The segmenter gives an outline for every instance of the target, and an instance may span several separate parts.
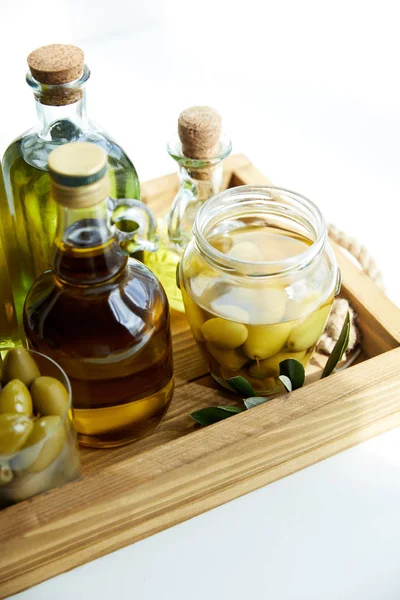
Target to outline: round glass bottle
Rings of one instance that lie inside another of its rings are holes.
[[[286,190],[262,186],[241,186],[226,191],[208,200],[197,214],[194,227],[194,237],[186,249],[180,268],[180,279],[185,308],[194,336],[214,378],[223,386],[229,388],[228,379],[240,375],[247,379],[259,395],[267,395],[282,390],[279,379],[279,363],[288,358],[294,358],[306,365],[325,326],[339,281],[338,268],[332,251],[327,241],[326,227],[320,211],[313,203],[302,196]]]
[[[7,200],[0,203],[0,228],[12,286],[18,322],[22,326],[22,311],[25,298],[33,282],[51,263],[51,250],[57,226],[57,208],[50,191],[50,180],[47,168],[48,157],[53,150],[63,144],[76,141],[89,141],[97,144],[105,150],[108,156],[111,189],[110,193],[113,198],[140,198],[139,180],[134,166],[122,148],[106,133],[88,119],[86,108],[86,84],[90,76],[90,71],[84,63],[83,51],[74,46],[55,44],[40,48],[31,53],[28,58],[29,69],[26,79],[35,96],[38,121],[37,125],[12,142],[4,154],[3,169]]]
[[[161,420],[173,395],[172,354],[168,303],[163,289],[154,275],[139,261],[127,257],[123,249],[132,243],[132,234],[126,231],[132,212],[140,226],[135,232],[136,250],[154,249],[155,223],[151,212],[137,200],[111,200],[108,195],[107,157],[102,149],[88,142],[63,145],[49,156],[49,169],[52,179],[52,192],[58,206],[58,227],[55,239],[52,269],[41,275],[30,290],[24,307],[24,327],[29,346],[53,358],[68,374],[72,387],[75,424],[81,444],[98,447],[109,447],[124,444],[142,435]]]
[[[184,312],[181,292],[176,284],[176,270],[185,249],[192,236],[192,228],[197,211],[210,197],[220,192],[223,188],[223,160],[230,154],[232,147],[230,139],[221,133],[221,117],[212,107],[195,106],[187,109],[181,113],[178,122],[178,133],[170,142],[167,148],[170,155],[179,165],[179,188],[168,214],[158,222],[158,230],[160,237],[160,249],[155,253],[146,255],[145,262],[157,276],[166,290],[170,305],[173,309]]]

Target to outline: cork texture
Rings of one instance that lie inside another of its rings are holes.
[[[221,133],[221,118],[218,112],[213,108],[206,106],[194,106],[183,111],[180,115],[178,121],[178,132],[182,145],[182,150],[185,157],[196,159],[203,159],[212,158],[218,151],[218,146]]]
[[[41,47],[35,50],[29,55],[27,60],[29,68],[34,78],[41,83],[51,85],[58,85],[70,82],[77,79],[81,76],[84,65],[84,54],[81,49],[73,45],[52,44],[50,45]]]

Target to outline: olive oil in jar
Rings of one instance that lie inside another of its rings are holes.
[[[28,56],[29,71],[26,80],[34,92],[38,119],[38,125],[22,135],[7,148],[3,160],[4,179],[7,198],[0,202],[0,227],[6,259],[8,264],[18,323],[22,326],[22,311],[25,298],[33,282],[51,263],[51,251],[57,225],[57,207],[51,195],[47,161],[52,150],[67,142],[88,141],[98,144],[107,152],[110,169],[111,195],[115,198],[140,198],[139,180],[134,166],[124,151],[103,131],[87,118],[86,109],[85,86],[90,74],[89,70],[84,64],[84,52],[75,46],[54,44],[37,49]]]
[[[167,410],[173,391],[172,354],[168,303],[163,289],[153,274],[141,263],[124,255],[118,243],[129,236],[108,225],[112,220],[107,196],[106,155],[99,147],[87,143],[63,145],[50,156],[49,167],[53,182],[53,194],[59,206],[58,222],[52,270],[45,273],[36,281],[27,298],[24,313],[24,326],[29,345],[54,359],[68,374],[72,388],[75,424],[81,444],[99,447],[109,447],[124,444],[142,435],[158,423]],[[136,202],[147,218],[151,218],[147,208]]]
[[[230,389],[226,380],[239,375],[245,377],[258,394],[270,394],[281,390],[279,363],[289,358],[294,358],[306,366],[324,329],[333,301],[333,293],[321,298],[320,290],[322,273],[320,269],[315,277],[315,288],[311,277],[307,284],[284,275],[269,282],[261,277],[269,261],[278,271],[288,259],[293,259],[305,252],[312,244],[311,240],[297,233],[273,227],[252,225],[248,226],[242,223],[242,227],[238,227],[221,235],[211,237],[208,241],[214,249],[229,258],[239,260],[237,267],[244,279],[238,286],[233,278],[219,274],[194,251],[187,251],[183,261],[184,279],[187,283],[183,291],[185,307],[194,336],[214,378],[222,385]],[[326,277],[331,276],[327,269]]]

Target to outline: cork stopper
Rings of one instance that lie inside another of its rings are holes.
[[[86,208],[97,204],[105,199],[109,192],[108,162],[106,152],[100,147],[95,144],[87,142],[73,142],[61,145],[51,153],[48,160],[48,168],[52,183],[52,192],[56,201],[69,208]]]
[[[34,78],[41,83],[52,85],[58,85],[70,82],[79,78],[82,73],[84,64],[84,54],[82,50],[74,45],[65,44],[51,44],[37,49],[30,53],[27,59],[28,65]]]
[[[30,53],[27,60],[30,71],[33,77],[39,82],[43,84],[56,86],[72,82],[80,78],[82,74],[84,66],[84,54],[82,50],[74,45],[65,44],[53,44],[41,47]],[[79,100],[82,96],[81,90],[73,89],[60,90],[60,92],[47,92],[39,99],[42,103],[56,106],[61,105],[70,104]]]
[[[218,147],[221,134],[221,118],[218,112],[213,108],[206,106],[194,106],[183,111],[180,115],[178,121],[178,133],[181,141],[183,154],[188,158],[197,159],[204,159],[211,158],[218,153]]]

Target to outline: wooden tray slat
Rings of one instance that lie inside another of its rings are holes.
[[[172,324],[176,382],[176,389],[170,409],[158,429],[133,445],[111,450],[82,449],[84,478],[0,512],[0,597],[4,597],[196,515],[330,456],[363,440],[400,424],[400,347],[400,312],[384,295],[339,249],[335,248],[343,277],[343,290],[359,314],[363,338],[363,351],[358,360],[362,362],[330,377],[207,428],[197,430],[188,413],[203,406],[238,402],[232,395],[221,390],[207,374],[199,352],[192,338],[185,315],[172,314]],[[169,175],[143,185],[143,199],[160,214],[165,211],[177,188],[177,175]],[[271,183],[244,157],[239,155],[226,160],[225,185]],[[318,368],[314,367],[315,373],[309,379],[318,377]]]

